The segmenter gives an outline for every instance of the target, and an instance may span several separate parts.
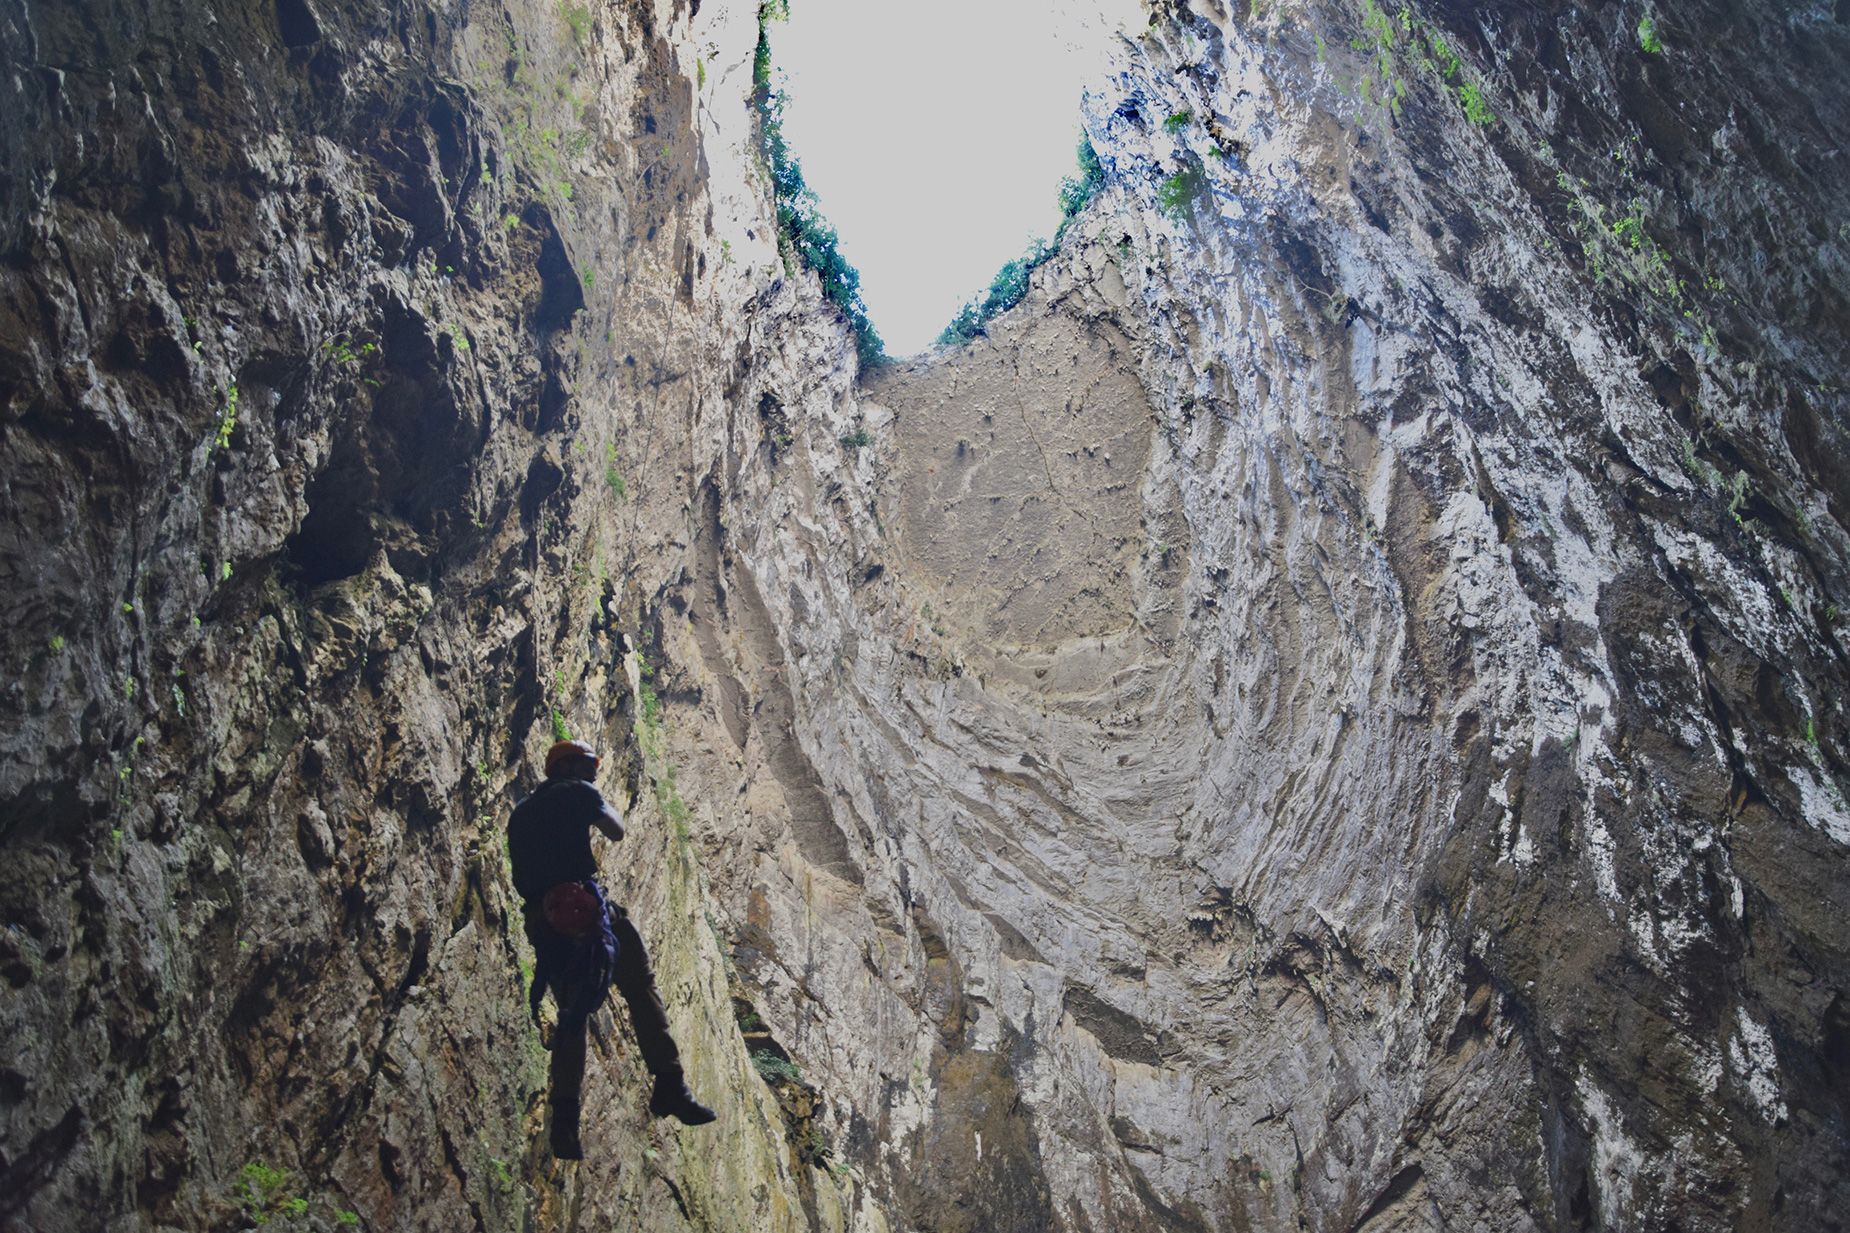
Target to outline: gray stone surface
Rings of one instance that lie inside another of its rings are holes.
[[[1834,1228],[1846,1195],[1845,658],[1845,27],[1826,6],[1698,3],[1671,12],[1163,3],[1084,111],[1108,184],[1017,307],[968,348],[861,375],[842,323],[777,248],[748,108],[757,10],[742,3],[463,7],[282,2],[243,10],[17,3],[0,13],[8,88],[0,198],[0,843],[15,874],[0,886],[0,1225],[25,1229],[332,1228],[350,1211],[368,1228],[1035,1230]],[[527,1023],[499,826],[553,732],[554,717],[609,751],[604,787],[632,816],[605,873],[641,922],[718,1129],[680,1133],[652,1122],[620,1012],[595,1038],[585,1165],[550,1162],[539,1132],[545,1056]]]

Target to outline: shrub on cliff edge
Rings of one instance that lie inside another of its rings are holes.
[[[1034,239],[1023,256],[1005,264],[993,279],[985,294],[966,303],[936,339],[940,345],[959,345],[984,334],[987,321],[1017,304],[1026,296],[1031,272],[1057,252],[1066,229],[1104,185],[1103,168],[1087,136],[1082,133],[1076,152],[1080,175],[1062,180],[1059,196],[1062,219],[1051,242]]]
[[[767,23],[788,17],[788,0],[766,0],[759,7],[759,37],[754,60],[754,102],[758,117],[761,148],[772,180],[781,247],[818,274],[824,296],[844,313],[854,333],[862,368],[886,361],[883,344],[870,319],[859,289],[860,275],[839,251],[839,235],[822,214],[819,201],[805,181],[799,161],[789,151],[781,126],[786,97],[772,86]]]

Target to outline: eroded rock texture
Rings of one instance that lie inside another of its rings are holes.
[[[638,1058],[609,1023],[587,1100],[602,1159],[574,1178],[535,1146],[546,1057],[526,1022],[500,824],[559,717],[612,751],[619,799],[653,777],[637,741],[633,649],[663,581],[680,569],[676,528],[744,329],[739,303],[766,290],[767,238],[722,272],[711,233],[732,179],[707,176],[687,11],[560,9],[550,3],[481,12],[291,1],[280,5],[16,5],[9,8],[4,304],[6,680],[4,1114],[0,1223],[10,1228],[238,1227],[263,1215],[331,1228],[345,1211],[372,1227],[807,1227],[819,1203],[774,1099],[747,1064],[692,851],[656,818],[612,862],[612,877],[659,945],[662,982],[705,1089],[726,1102],[732,1135],[688,1145],[645,1117]],[[735,53],[726,115],[742,130],[754,17],[714,27]]]
[[[963,350],[860,375],[843,326],[777,248],[749,112],[754,5],[379,6],[286,0],[274,6],[22,5],[5,9],[7,176],[0,183],[5,740],[0,1222],[27,1229],[337,1227],[962,1230],[1820,1229],[1842,1222],[1850,1074],[1845,875],[1846,350],[1845,24],[1830,6],[1739,2],[1592,13],[1567,5],[1161,4],[1084,114],[1109,182],[1021,304]],[[631,807],[632,834],[605,867],[652,942],[673,1016],[724,1131],[678,1133],[651,1122],[621,1014],[599,1026],[585,1166],[557,1166],[537,1140],[545,1058],[525,1018],[499,826],[556,719],[611,751],[606,790]]]

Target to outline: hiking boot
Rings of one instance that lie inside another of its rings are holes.
[[[657,1117],[674,1117],[685,1125],[694,1126],[710,1123],[716,1119],[716,1113],[696,1100],[687,1087],[681,1071],[669,1071],[656,1076],[652,1095],[649,1104],[650,1112]]]
[[[552,1126],[549,1138],[552,1153],[557,1159],[575,1161],[583,1159],[583,1150],[576,1127],[561,1125],[556,1123]]]
[[[552,1111],[549,1139],[552,1154],[559,1160],[583,1160],[583,1152],[578,1130],[578,1110],[576,1106],[562,1107],[555,1105]]]

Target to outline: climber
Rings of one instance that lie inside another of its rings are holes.
[[[588,1022],[614,983],[627,1002],[643,1061],[655,1080],[648,1108],[657,1117],[671,1116],[690,1126],[712,1122],[716,1115],[690,1093],[640,936],[623,907],[608,902],[595,876],[597,869],[588,834],[593,826],[611,840],[623,839],[622,819],[593,785],[600,759],[588,744],[569,740],[553,743],[545,758],[545,782],[515,807],[507,827],[514,886],[524,901],[525,930],[537,958],[528,1001],[536,1026],[544,992],[551,989],[558,1012],[551,1062],[551,1149],[558,1159],[582,1159],[578,1130]]]

